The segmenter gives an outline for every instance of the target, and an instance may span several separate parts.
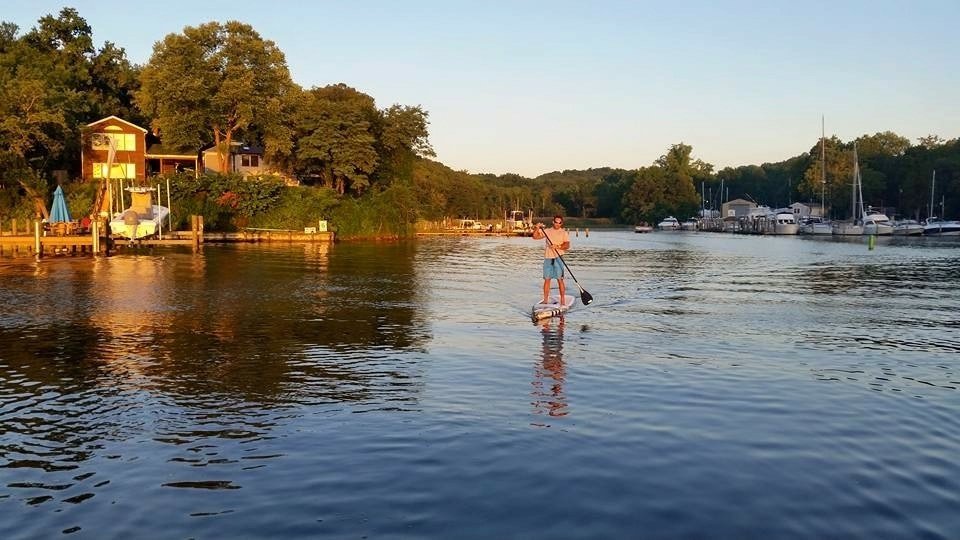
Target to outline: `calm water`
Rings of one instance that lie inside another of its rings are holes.
[[[202,255],[168,250],[102,259],[0,260],[0,538],[639,538],[957,538],[960,533],[960,242],[892,238],[870,251],[863,242],[677,233],[596,232],[575,237],[568,263],[596,302],[543,325],[532,325],[527,312],[539,293],[540,244],[524,238],[440,238],[402,244],[340,244],[333,246],[207,246]]]

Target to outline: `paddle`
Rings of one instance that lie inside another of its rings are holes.
[[[553,248],[561,262],[570,274],[580,291],[583,305],[589,305],[593,300],[593,296],[581,286],[573,273],[560,254],[558,249],[554,245],[545,231],[543,231],[545,239],[550,247]]]

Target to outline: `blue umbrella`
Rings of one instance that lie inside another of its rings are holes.
[[[66,204],[62,188],[59,186],[55,189],[52,207],[50,213],[50,223],[67,222],[71,221],[70,214]]]

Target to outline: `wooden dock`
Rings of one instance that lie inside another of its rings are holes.
[[[259,242],[325,243],[334,242],[334,232],[305,232],[289,230],[263,229],[253,229],[236,232],[204,232],[202,216],[191,216],[191,230],[166,232],[160,236],[146,239],[132,240],[111,237],[100,232],[106,229],[101,224],[93,223],[89,231],[81,233],[66,233],[63,228],[54,227],[45,231],[40,222],[24,223],[11,220],[10,228],[5,230],[0,226],[0,257],[29,257],[40,258],[53,255],[84,256],[108,256],[120,249],[142,246],[190,246],[197,251],[204,243]]]

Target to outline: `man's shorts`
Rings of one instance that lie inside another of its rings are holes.
[[[559,258],[550,259],[545,257],[543,264],[543,279],[562,279],[564,276],[563,263]]]

